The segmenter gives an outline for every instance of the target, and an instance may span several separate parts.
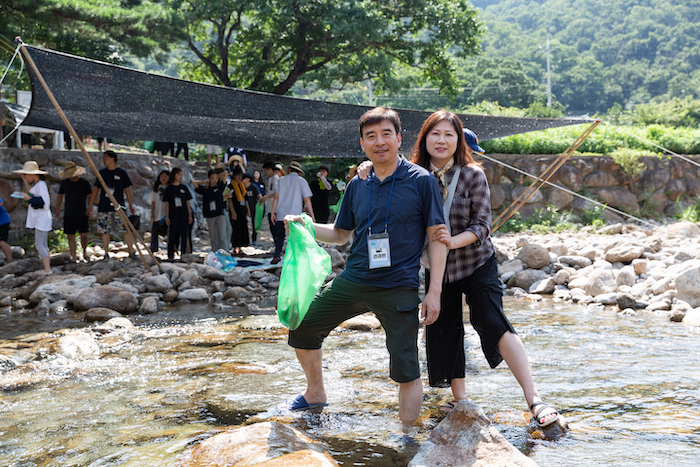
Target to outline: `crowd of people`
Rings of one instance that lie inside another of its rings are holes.
[[[266,162],[264,168],[265,177],[257,170],[247,173],[245,153],[232,146],[224,158],[226,162],[208,170],[207,181],[192,180],[194,193],[183,182],[183,169],[162,170],[156,178],[149,195],[150,213],[150,250],[155,253],[165,246],[169,260],[175,260],[176,256],[192,252],[192,233],[195,215],[194,206],[201,206],[201,214],[207,222],[212,252],[222,250],[233,255],[243,255],[243,246],[256,246],[262,219],[267,215],[275,246],[272,264],[280,263],[285,237],[283,218],[289,214],[300,214],[304,208],[313,216],[314,208],[323,214],[323,220],[328,221],[328,191],[333,187],[326,179],[330,169],[322,166],[318,173],[325,193],[314,195],[303,175],[301,163],[294,161],[289,164],[288,173],[281,164]],[[109,259],[110,243],[114,235],[122,235],[132,258],[136,258],[135,241],[119,212],[128,210],[133,217],[136,212],[132,191],[132,182],[126,170],[118,166],[119,154],[112,150],[105,150],[102,157],[103,167],[98,173],[107,187],[106,192],[98,180],[91,183],[85,178],[86,170],[70,160],[59,174],[62,179],[53,213],[60,220],[63,207],[63,229],[68,240],[71,263],[86,260],[78,255],[78,237],[84,252],[88,245],[89,219],[96,204],[97,210],[96,231],[101,237],[105,260]],[[41,170],[35,161],[28,161],[21,170],[14,171],[22,176],[26,191],[21,197],[27,201],[28,210],[26,227],[34,230],[37,251],[45,264],[44,272],[50,275],[48,237],[53,227],[50,197],[46,177],[48,172]],[[11,219],[0,198],[0,249],[11,262],[12,256],[7,241]],[[316,202],[313,207],[309,200],[313,196],[321,197],[325,206]],[[191,202],[195,195],[201,195],[201,202]]]

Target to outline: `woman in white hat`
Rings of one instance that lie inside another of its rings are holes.
[[[43,265],[45,274],[51,274],[49,250],[48,247],[48,236],[52,228],[52,218],[50,208],[50,197],[47,185],[43,178],[48,172],[40,170],[36,161],[28,161],[24,163],[22,170],[13,171],[22,175],[22,179],[28,192],[24,194],[24,198],[29,204],[26,222],[26,228],[35,229],[35,246]]]

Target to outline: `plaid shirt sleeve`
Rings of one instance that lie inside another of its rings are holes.
[[[490,238],[491,212],[490,193],[484,172],[477,166],[467,166],[461,168],[450,213],[450,223],[452,236],[457,235],[465,231],[472,231],[477,237],[477,241],[464,247],[449,252],[446,273],[446,280],[451,283],[469,276],[493,255],[494,249]]]

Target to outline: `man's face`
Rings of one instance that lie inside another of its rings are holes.
[[[325,178],[327,178],[329,174],[329,172],[325,169],[319,169],[319,173]]]
[[[398,152],[401,142],[401,135],[396,133],[393,123],[389,120],[384,120],[376,124],[364,127],[361,142],[362,149],[374,164],[381,164],[389,162],[398,156]]]
[[[265,168],[264,171],[267,177],[272,177],[274,174],[274,169],[270,168]]]

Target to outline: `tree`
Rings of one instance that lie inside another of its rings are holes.
[[[467,0],[349,0],[341,2],[334,0],[172,0],[171,6],[178,10],[187,24],[187,43],[195,58],[183,58],[182,77],[234,87],[285,94],[301,79],[326,89],[335,83],[349,83],[372,79],[379,88],[397,88],[393,73],[396,66],[407,66],[419,69],[423,80],[437,84],[444,93],[454,95],[457,91],[454,57],[464,57],[478,53],[483,28],[477,20],[477,13]]]
[[[172,11],[164,8],[157,1],[143,0],[0,0],[0,33],[8,43],[19,34],[27,44],[44,46],[64,52],[112,62],[120,62],[120,52],[128,52],[143,58],[158,50],[167,50],[172,42],[178,35],[177,18]]]

